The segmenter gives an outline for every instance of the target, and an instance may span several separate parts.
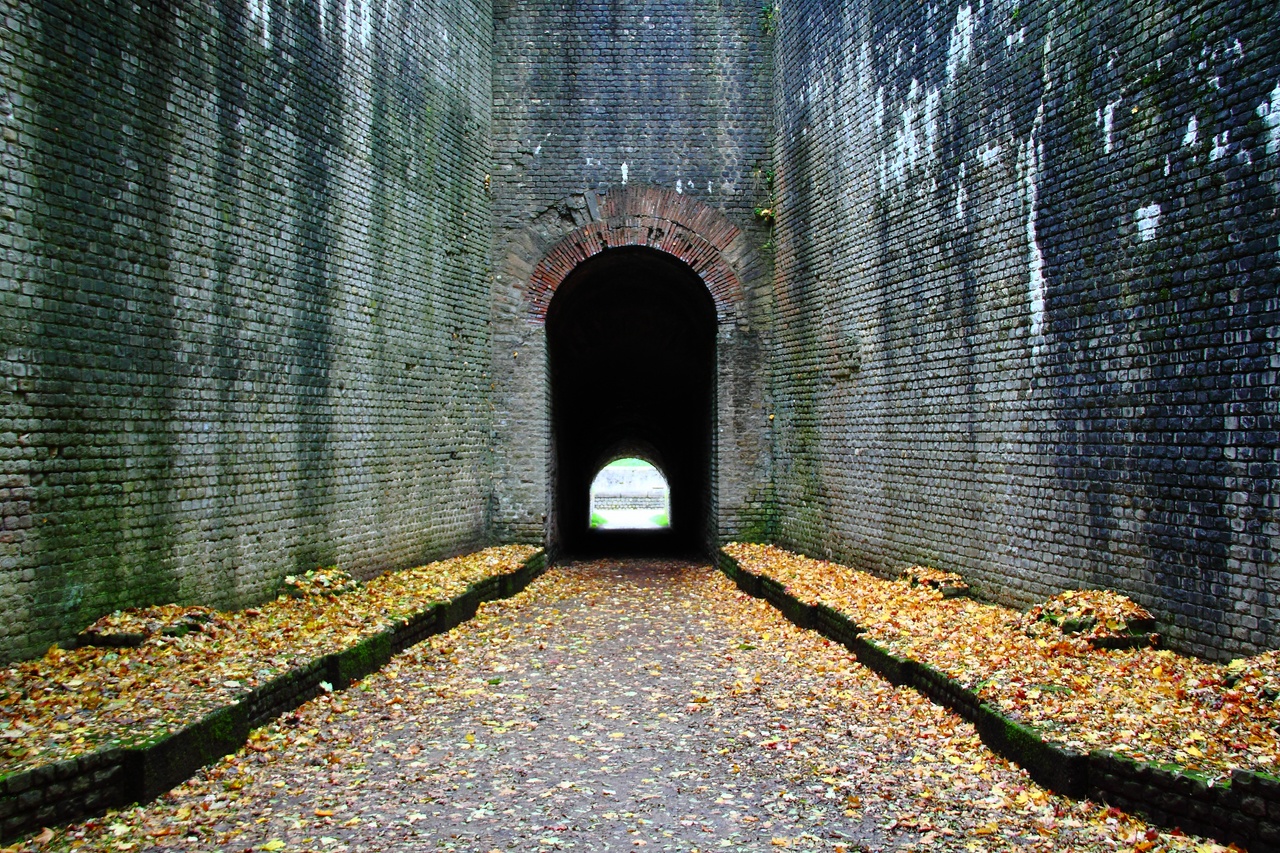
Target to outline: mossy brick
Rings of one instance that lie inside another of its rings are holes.
[[[341,689],[379,669],[389,661],[393,653],[391,632],[387,631],[373,635],[342,651],[330,656],[329,671],[334,688]]]
[[[851,650],[854,641],[861,631],[846,615],[824,604],[817,604],[814,609],[814,628],[830,639],[843,645]]]
[[[1085,797],[1089,788],[1089,756],[1048,742],[1034,729],[1004,716],[989,706],[982,705],[974,723],[985,744],[994,751],[1025,768],[1035,781],[1057,793],[1077,798]]]
[[[1251,852],[1256,851],[1271,851],[1280,850],[1280,821],[1265,820],[1257,823],[1252,843],[1249,848]]]
[[[717,563],[722,572],[733,581],[740,590],[749,595],[758,598],[763,596],[760,584],[760,577],[746,570],[732,557],[722,551],[717,554]]]
[[[246,741],[249,731],[247,710],[242,703],[214,710],[198,720],[133,751],[133,767],[126,771],[122,784],[133,786],[128,800],[144,802],[153,799],[188,778],[201,767],[239,748]]]
[[[502,586],[500,577],[494,576],[476,582],[470,585],[469,593],[474,596],[477,602],[481,603],[495,600],[501,597]]]
[[[790,621],[798,627],[806,629],[813,627],[813,606],[801,601],[782,584],[771,577],[763,576],[760,581],[762,594],[765,599],[776,608]]]
[[[35,779],[31,771],[18,771],[7,775],[1,780],[2,786],[1,790],[7,794],[18,794],[30,788],[34,783]]]
[[[1262,798],[1270,803],[1280,803],[1280,778],[1262,772],[1238,769],[1232,772],[1231,780],[1234,787],[1246,790],[1253,794]]]
[[[911,685],[911,661],[893,654],[876,643],[863,636],[855,638],[853,651],[859,662],[894,684],[899,685]]]

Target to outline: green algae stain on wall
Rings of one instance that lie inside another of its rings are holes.
[[[172,277],[167,261],[169,204],[166,70],[173,22],[162,15],[117,16],[100,28],[47,3],[38,27],[43,67],[35,85],[37,229],[42,245],[39,297],[33,306],[35,415],[40,419],[35,508],[40,559],[32,616],[38,624],[32,644],[71,632],[113,606],[170,599],[175,589],[167,548],[170,521],[166,491],[173,464],[173,445],[169,428],[173,384],[169,361],[174,343]]]

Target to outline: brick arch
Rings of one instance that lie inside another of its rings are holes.
[[[731,223],[723,213],[693,198],[663,188],[635,185],[612,190],[602,197],[589,196],[587,206],[593,219],[560,239],[540,258],[527,282],[530,320],[540,325],[545,322],[547,309],[557,288],[580,263],[610,248],[645,247],[661,251],[687,263],[704,283],[713,298],[719,323],[730,322],[746,314],[743,306],[745,287],[764,272],[758,256],[739,228]]]

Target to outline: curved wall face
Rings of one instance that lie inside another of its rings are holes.
[[[1272,4],[961,2],[939,7],[913,2],[782,2],[777,65],[777,151],[780,192],[775,385],[778,410],[775,453],[782,542],[885,572],[919,561],[962,572],[992,597],[1024,605],[1077,585],[1122,589],[1172,624],[1172,640],[1194,651],[1223,656],[1280,644],[1280,568],[1277,564],[1277,244],[1280,159],[1280,8]]]
[[[36,653],[114,608],[178,599],[231,607],[270,595],[283,574],[331,563],[365,574],[470,547],[484,538],[486,482],[489,215],[484,189],[490,154],[491,34],[489,2],[414,0],[338,3],[221,0],[135,4],[7,0],[0,5],[4,63],[0,105],[4,142],[0,291],[0,501],[0,658]]]
[[[604,216],[600,196],[646,187],[712,208],[745,234],[745,243],[757,249],[769,241],[768,229],[756,221],[752,210],[767,201],[771,43],[764,30],[757,0],[651,0],[621,4],[607,0],[498,0],[494,5],[494,164],[492,185],[495,223],[494,336],[495,437],[494,532],[496,538],[543,542],[549,536],[547,510],[553,503],[546,326],[531,318],[529,284],[540,261],[563,237]],[[768,428],[763,343],[767,334],[770,296],[765,273],[734,317],[722,317],[717,333],[716,451],[712,461],[717,535],[735,536],[746,530],[763,531],[770,513]]]

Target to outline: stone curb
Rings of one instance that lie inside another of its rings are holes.
[[[514,571],[480,580],[452,600],[435,604],[342,651],[326,655],[255,688],[233,704],[212,711],[199,720],[146,744],[125,748],[111,748],[0,777],[0,843],[10,842],[41,827],[63,825],[97,816],[110,809],[151,801],[192,776],[197,770],[240,748],[254,729],[316,697],[323,691],[322,681],[337,691],[382,668],[392,656],[435,634],[443,633],[473,617],[482,602],[513,596],[546,571],[546,553],[537,552]]]
[[[1045,740],[1037,730],[1006,717],[958,682],[927,664],[895,655],[861,635],[865,632],[845,615],[825,604],[810,605],[798,600],[774,579],[746,571],[729,554],[719,553],[718,566],[745,593],[767,600],[799,627],[812,629],[849,649],[861,663],[895,685],[908,686],[973,722],[983,742],[996,753],[1024,768],[1036,782],[1057,793],[1076,799],[1092,798],[1140,814],[1156,824],[1245,846],[1252,853],[1280,853],[1280,778],[1250,771],[1235,770],[1229,779],[1213,778],[1179,766],[1140,762],[1102,749],[1085,754]]]

